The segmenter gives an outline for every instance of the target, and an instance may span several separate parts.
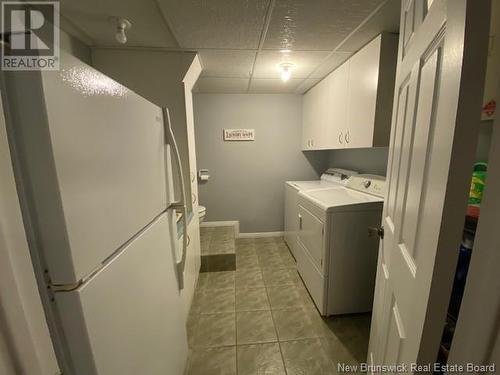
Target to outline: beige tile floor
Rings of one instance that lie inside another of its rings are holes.
[[[349,315],[322,319],[316,309],[296,270],[295,263],[282,237],[259,239],[237,239],[235,245],[237,265],[235,271],[207,273],[201,273],[188,322],[188,333],[190,352],[187,375],[324,375],[337,373],[337,363],[342,362],[353,364],[365,361],[368,341],[370,314]],[[223,241],[214,229],[210,234],[209,249],[212,243],[225,243],[229,232],[219,229]],[[202,240],[207,235],[207,231],[202,231]]]

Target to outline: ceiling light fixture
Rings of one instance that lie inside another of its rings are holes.
[[[291,77],[291,74],[292,64],[288,63],[284,63],[280,64],[281,75],[281,79],[283,82],[287,82]]]
[[[115,18],[117,26],[115,37],[116,41],[121,44],[125,44],[127,41],[127,37],[125,31],[130,29],[131,27],[131,22],[128,20],[124,18]]]

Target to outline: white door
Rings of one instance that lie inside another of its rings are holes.
[[[449,298],[449,293],[455,268],[476,144],[482,90],[488,31],[488,3],[460,0],[403,0],[399,51],[388,167],[388,186],[383,215],[384,234],[379,257],[368,361],[373,364],[402,364],[435,362]]]

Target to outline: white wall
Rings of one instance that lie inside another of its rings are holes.
[[[240,231],[244,233],[282,231],[284,211],[284,181],[289,180],[317,179],[326,167],[326,154],[321,152],[301,153],[301,141],[302,97],[298,95],[274,94],[194,94],[195,129],[198,167],[210,169],[211,178],[208,182],[199,185],[200,204],[207,207],[207,221],[221,221],[236,220],[240,221]],[[222,133],[223,128],[253,128],[257,134],[254,142],[223,142]]]

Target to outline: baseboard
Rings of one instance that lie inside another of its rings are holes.
[[[237,221],[203,221],[200,226],[203,227],[215,227],[230,226],[234,226],[239,225],[239,222]]]
[[[245,233],[240,233],[239,228],[239,221],[205,221],[200,224],[200,227],[223,227],[234,226],[235,236],[237,238],[257,238],[276,237],[285,235],[283,231],[275,232],[267,232]]]
[[[282,232],[267,232],[247,233],[239,233],[239,238],[259,238],[274,237],[283,236],[284,234],[284,232],[280,231]]]
[[[205,221],[200,224],[200,227],[225,227],[232,226],[234,227],[235,237],[238,238],[239,236],[239,221]]]

